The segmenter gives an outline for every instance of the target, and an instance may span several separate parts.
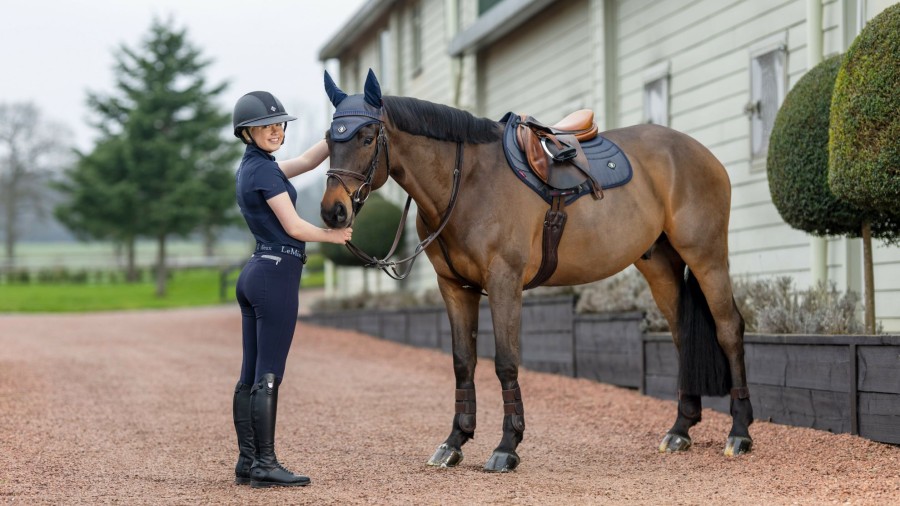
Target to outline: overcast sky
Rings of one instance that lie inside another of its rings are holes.
[[[300,152],[299,138],[320,139],[328,122],[327,100],[322,85],[322,64],[318,60],[319,51],[363,4],[365,0],[271,0],[264,2],[245,0],[30,0],[3,2],[0,15],[0,102],[33,101],[46,117],[66,125],[72,132],[72,139],[60,139],[86,151],[91,148],[95,134],[86,124],[88,113],[85,104],[87,91],[113,93],[113,52],[122,44],[135,49],[147,34],[154,16],[164,20],[173,19],[175,28],[187,28],[189,40],[213,61],[206,74],[210,84],[227,80],[232,83],[222,96],[222,106],[230,110],[237,98],[250,91],[267,90],[278,96],[291,114],[303,116],[300,121],[292,123],[283,155]]]

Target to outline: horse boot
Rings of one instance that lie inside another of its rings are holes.
[[[251,385],[244,384],[239,381],[235,388],[233,403],[233,419],[238,441],[239,455],[235,470],[235,484],[242,485],[250,484],[251,478],[250,470],[256,457],[256,450],[251,419]]]
[[[280,382],[273,373],[266,373],[262,378],[251,390],[251,412],[252,426],[257,452],[257,457],[251,468],[251,488],[265,488],[279,486],[306,486],[311,482],[308,477],[295,474],[283,467],[278,461],[275,454],[274,443],[276,420],[278,389]]]

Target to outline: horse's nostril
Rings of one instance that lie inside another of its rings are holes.
[[[347,219],[347,215],[346,210],[343,204],[339,202],[335,206],[334,216],[338,222],[342,222]]]

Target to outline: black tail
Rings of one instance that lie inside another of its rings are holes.
[[[730,392],[732,382],[728,361],[716,338],[716,328],[707,301],[695,276],[688,269],[688,276],[681,286],[678,311],[678,327],[680,342],[679,375],[679,388],[684,395],[723,396]]]

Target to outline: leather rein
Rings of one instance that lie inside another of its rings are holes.
[[[364,267],[372,267],[380,269],[393,279],[398,280],[405,279],[411,271],[416,259],[440,234],[448,222],[458,199],[463,157],[463,144],[457,141],[456,158],[450,200],[437,229],[420,242],[410,256],[399,260],[390,260],[399,245],[413,197],[408,195],[393,243],[384,259],[379,259],[366,253],[349,241],[345,244],[349,251],[364,262]],[[375,153],[367,171],[363,174],[341,169],[330,169],[326,173],[328,179],[334,178],[338,181],[352,201],[354,216],[359,212],[371,192],[371,188],[377,168],[380,152],[384,149],[388,179],[390,175],[390,162],[387,139],[383,123],[379,131]],[[359,180],[363,183],[352,193],[341,176]],[[403,264],[407,264],[405,270],[399,270]]]

